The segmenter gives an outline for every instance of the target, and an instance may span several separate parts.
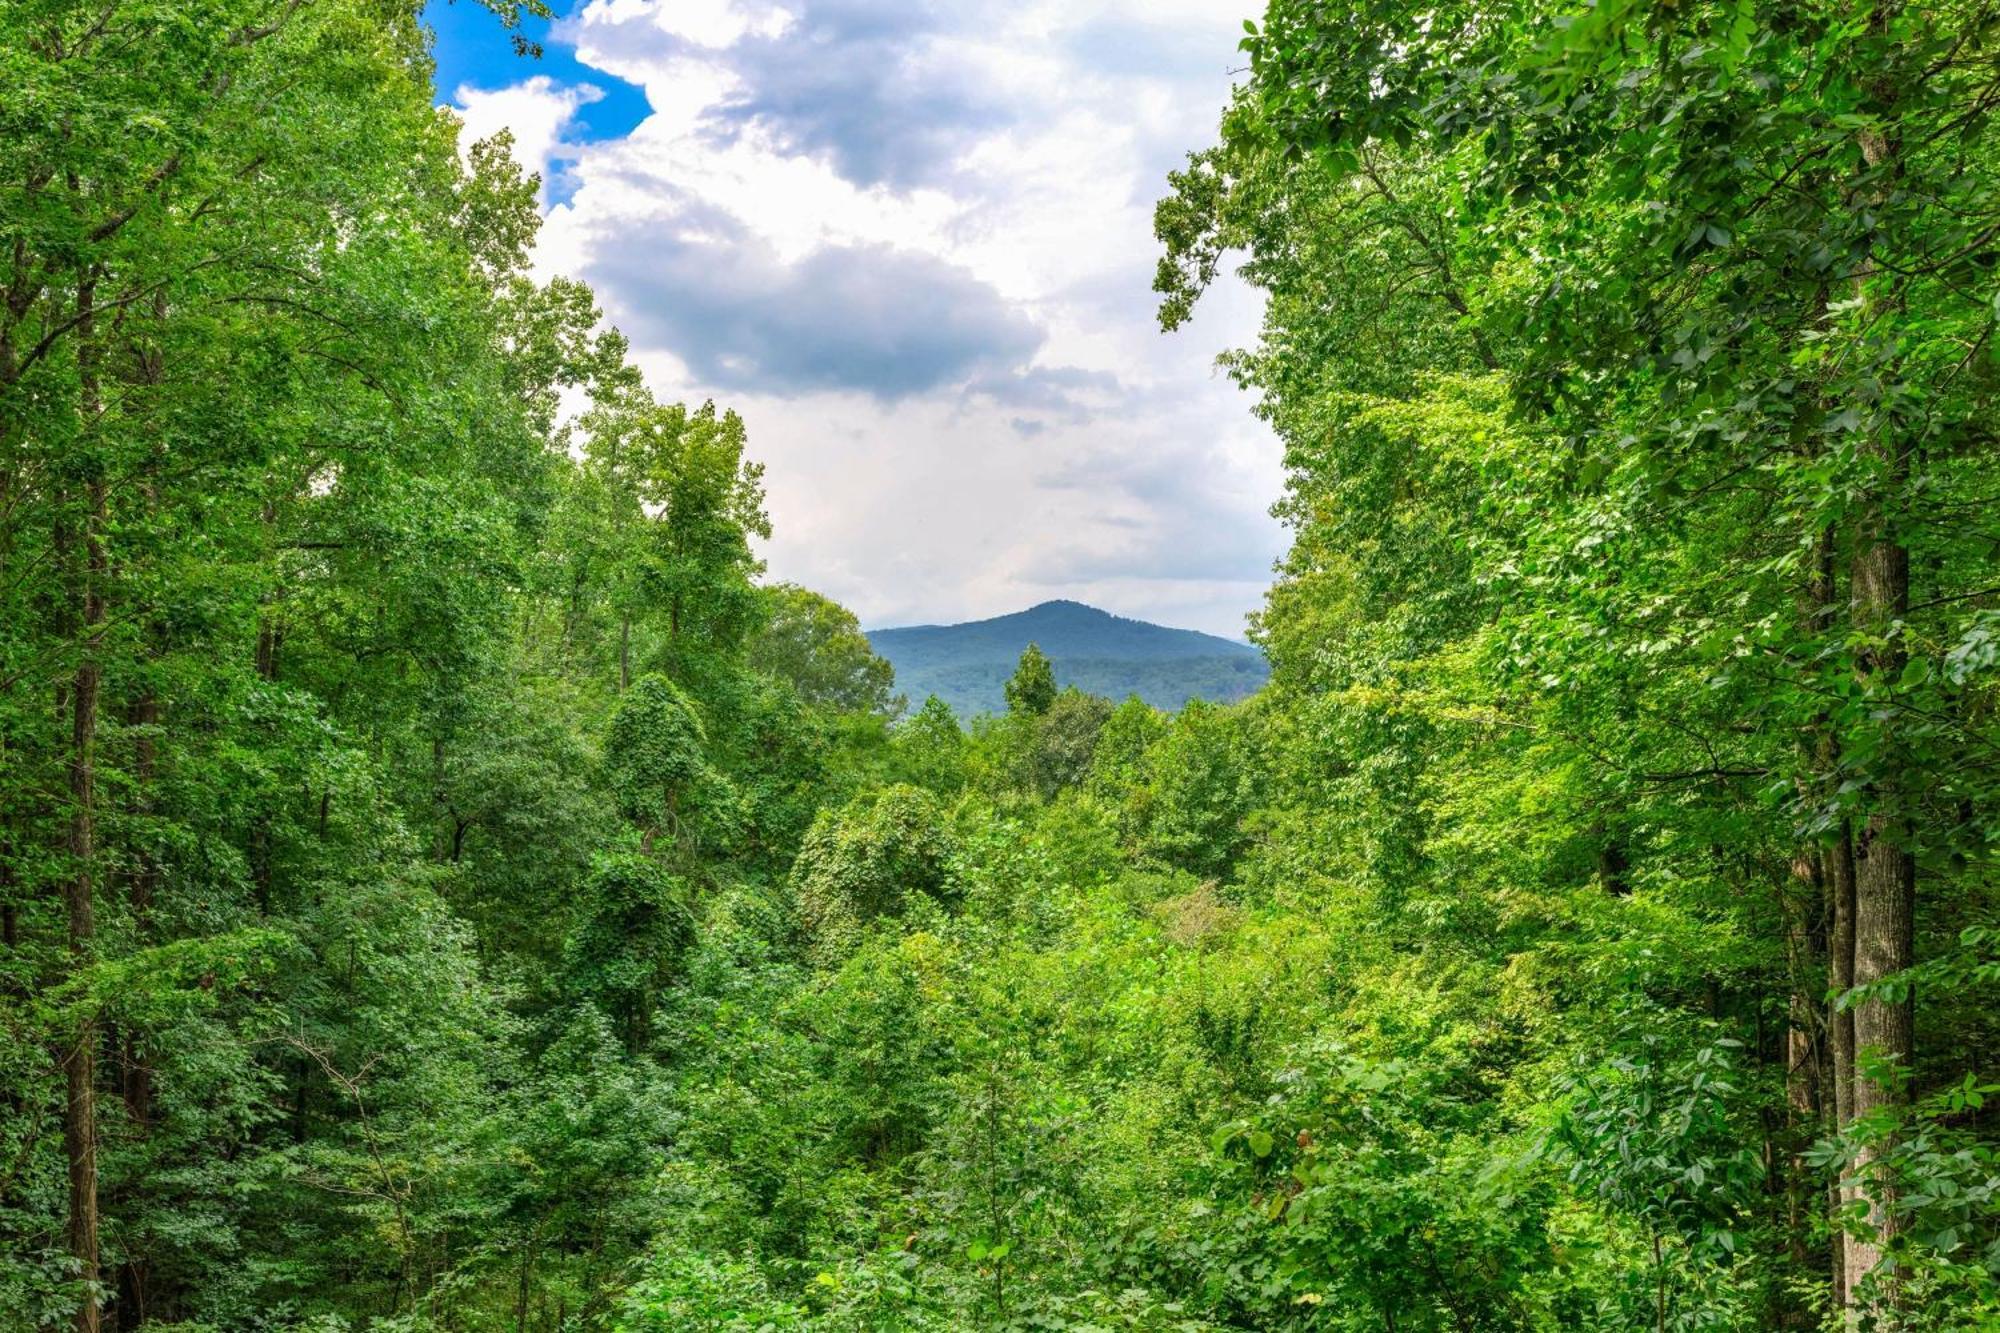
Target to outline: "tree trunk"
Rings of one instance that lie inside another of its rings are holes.
[[[284,632],[280,620],[280,604],[283,599],[283,586],[280,582],[265,598],[259,610],[254,662],[256,674],[264,681],[275,682],[279,679],[280,664],[279,659]],[[275,544],[278,510],[275,502],[267,500],[262,508],[261,519],[268,543]]]
[[[153,811],[153,785],[156,767],[156,748],[153,732],[159,718],[158,702],[149,684],[128,709],[128,720],[135,730],[132,779],[135,798],[132,809],[142,822],[141,845],[133,849],[134,864],[129,880],[127,899],[136,935],[141,947],[151,944],[149,919],[158,872],[151,848],[145,844],[143,824]],[[122,1089],[127,1117],[135,1130],[144,1131],[151,1121],[151,1074],[139,1036],[128,1034]]]
[[[527,1333],[534,1249],[533,1241],[529,1241],[523,1247],[518,1282],[515,1316],[516,1333]]]
[[[89,965],[94,933],[95,841],[94,812],[96,748],[104,618],[103,586],[106,489],[102,476],[92,474],[85,480],[81,543],[82,562],[77,581],[80,653],[70,692],[71,738],[68,772],[71,803],[66,841],[70,864],[65,886],[68,944],[72,967],[79,971]],[[70,1036],[71,1046],[63,1056],[66,1090],[63,1135],[68,1178],[67,1240],[83,1293],[72,1325],[80,1333],[98,1333],[101,1323],[98,1285],[100,1274],[98,1227],[95,1026],[86,1018]],[[81,281],[77,292],[82,431],[95,432],[99,410],[93,323],[94,281]]]
[[[1599,819],[1590,831],[1598,842],[1596,869],[1599,885],[1607,893],[1616,897],[1630,896],[1631,886],[1628,877],[1629,863],[1623,846],[1618,837],[1609,831],[1604,821]]]
[[[260,809],[253,819],[249,851],[253,885],[260,916],[268,917],[272,911],[274,878],[272,836],[270,830],[271,818],[268,812]],[[282,632],[277,623],[277,611],[267,606],[260,613],[254,656],[254,667],[259,679],[275,683],[278,679]],[[275,521],[275,509],[267,505],[264,513],[267,526]]]
[[[1906,797],[1895,769],[1893,747],[1885,745],[1867,792],[1868,815],[1855,853],[1852,985],[1866,987],[1907,969],[1914,961],[1915,860],[1910,850]],[[1900,453],[1886,449],[1881,456],[1884,474],[1867,506],[1853,584],[1856,628],[1871,637],[1858,665],[1865,681],[1878,690],[1893,688],[1907,658],[1898,626],[1910,604],[1908,555],[1889,523],[1886,493],[1900,490],[1903,468]],[[1871,998],[1851,1009],[1853,1055],[1903,1070],[1914,1050],[1911,1004]],[[1857,1068],[1853,1076],[1851,1116],[1858,1118],[1905,1100],[1902,1083],[1867,1076]],[[1894,1235],[1896,1220],[1889,1205],[1894,1183],[1877,1177],[1869,1217],[1879,1243]],[[1879,1244],[1849,1242],[1846,1289],[1853,1294],[1858,1281],[1880,1258]],[[1870,1146],[1856,1160],[1856,1174],[1866,1179],[1876,1168],[1881,1150]]]
[[[272,616],[276,613],[269,613],[260,623],[256,644],[254,664],[257,675],[263,680],[275,682],[278,678],[278,655],[282,640],[282,633],[273,622]]]
[[[1868,986],[1904,970],[1914,963],[1915,865],[1898,743],[1890,720],[1871,757],[1872,773],[1862,795],[1863,822],[1854,845],[1852,985]],[[1874,469],[1858,521],[1850,587],[1852,623],[1862,644],[1855,670],[1865,690],[1880,700],[1895,689],[1908,659],[1902,627],[1910,606],[1910,566],[1899,519],[1909,469],[1908,449],[1892,425],[1878,426],[1862,453]],[[1907,1091],[1899,1075],[1885,1081],[1865,1075],[1859,1067],[1864,1056],[1879,1067],[1905,1071],[1914,1049],[1911,1005],[1871,999],[1852,1008],[1851,1116],[1857,1118],[1903,1102]],[[1881,1147],[1875,1144],[1859,1152],[1853,1174],[1868,1186],[1872,1239],[1849,1239],[1846,1247],[1845,1294],[1851,1312],[1858,1308],[1860,1279],[1879,1263],[1882,1245],[1895,1234],[1894,1183],[1880,1170]],[[1857,138],[1867,173],[1864,196],[1877,202],[1891,193],[1884,181],[1898,169],[1898,148],[1894,129],[1867,128]],[[1863,311],[1881,308],[1887,298],[1872,284],[1890,280],[1867,269],[1856,280]],[[1870,12],[1871,34],[1885,38],[1897,4],[1882,0]],[[1892,124],[1898,89],[1881,85],[1870,89],[1886,124]],[[1867,1303],[1879,1305],[1885,1292]]]
[[[159,715],[157,699],[149,682],[128,709],[128,721],[135,730],[133,749],[133,811],[140,824],[139,843],[132,849],[134,864],[128,882],[127,900],[135,936],[141,948],[151,944],[149,916],[158,873],[144,824],[153,809],[153,788],[156,766],[156,747],[153,734]],[[145,1036],[127,1027],[122,1036],[119,1085],[128,1132],[142,1139],[150,1134],[153,1115],[153,1080]],[[122,1329],[144,1324],[152,1294],[147,1257],[128,1241],[118,1273],[118,1298],[114,1307],[115,1323]]]
[[[1826,887],[1830,907],[1829,990],[1838,997],[1854,985],[1855,895],[1855,868],[1851,835],[1843,821],[1835,841],[1824,852]],[[1830,1004],[1827,1023],[1835,1127],[1844,1129],[1854,1117],[1853,1091],[1855,1072],[1854,1016],[1850,1009]],[[1849,1298],[1852,1241],[1836,1226],[1833,1230],[1833,1276],[1835,1301],[1845,1307]],[[1831,1204],[1837,1215],[1856,1194],[1851,1185],[1836,1182],[1831,1188]],[[1872,1256],[1863,1265],[1863,1270],[1874,1262]]]
[[[1820,1002],[1826,970],[1826,865],[1821,848],[1805,848],[1794,857],[1792,890],[1786,897],[1788,970],[1790,975],[1785,1052],[1788,1119],[1784,1167],[1787,1214],[1787,1246],[1792,1261],[1804,1272],[1810,1253],[1810,1219],[1817,1206],[1809,1185],[1812,1173],[1802,1155],[1823,1124],[1822,1106],[1824,1049]],[[1792,1310],[1785,1311],[1785,1326],[1793,1326]]]

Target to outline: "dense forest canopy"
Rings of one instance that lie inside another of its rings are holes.
[[[583,284],[531,277],[537,181],[434,105],[425,28],[405,0],[0,0],[0,1328],[162,1333],[639,1330],[1970,1330],[2000,1327],[2000,1154],[1994,1130],[2000,810],[2000,456],[1993,441],[2000,248],[2000,11],[1985,3],[1269,0],[1217,140],[1173,175],[1159,211],[1161,321],[1178,327],[1232,264],[1267,298],[1261,335],[1225,362],[1285,446],[1291,547],[1254,629],[1272,680],[1244,703],[1161,710],[1063,687],[1039,649],[1022,655],[999,714],[967,726],[942,699],[901,700],[850,611],[763,573],[753,542],[770,532],[751,426],[723,405],[660,402]]]

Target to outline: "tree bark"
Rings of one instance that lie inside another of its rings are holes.
[[[1863,820],[1854,847],[1853,986],[1869,986],[1906,969],[1914,962],[1915,860],[1911,850],[1909,812],[1892,719],[1870,759],[1873,770],[1862,793]],[[1891,425],[1878,427],[1861,451],[1873,469],[1857,524],[1851,579],[1851,619],[1862,645],[1855,668],[1864,690],[1878,699],[1894,690],[1908,659],[1902,627],[1910,606],[1910,562],[1898,521],[1910,461],[1905,443]],[[1858,1068],[1864,1056],[1880,1068],[1906,1069],[1914,1045],[1911,1006],[1876,998],[1852,1007],[1854,1071],[1851,1077],[1851,1116],[1858,1118],[1905,1100],[1901,1078],[1870,1078]],[[1880,1170],[1881,1147],[1872,1144],[1859,1152],[1853,1174],[1868,1186],[1872,1239],[1850,1238],[1846,1248],[1845,1292],[1851,1311],[1859,1300],[1859,1281],[1880,1261],[1881,1245],[1895,1234],[1894,1183]],[[1863,194],[1878,201],[1889,193],[1882,180],[1896,172],[1899,154],[1893,129],[1867,128],[1857,138],[1867,173]],[[1863,312],[1881,309],[1886,300],[1874,284],[1885,280],[1880,273],[1865,271],[1856,279]],[[1884,0],[1870,12],[1871,34],[1885,39],[1897,4]],[[1887,122],[1892,119],[1898,91],[1889,85],[1869,89]]]
[[[1884,744],[1878,770],[1867,790],[1867,817],[1855,852],[1852,985],[1869,986],[1903,971],[1914,963],[1915,860],[1910,850],[1908,815],[1893,747]],[[1890,521],[1891,497],[1900,490],[1905,468],[1900,451],[1893,444],[1878,451],[1883,473],[1866,507],[1854,576],[1855,627],[1868,637],[1858,668],[1867,684],[1878,691],[1892,688],[1908,659],[1899,627],[1909,607],[1909,561]],[[1914,1049],[1911,1004],[1871,998],[1851,1008],[1854,1056],[1884,1067],[1906,1068]],[[1853,1294],[1860,1278],[1880,1260],[1880,1248],[1897,1230],[1891,1203],[1894,1183],[1879,1175],[1880,1148],[1870,1145],[1858,1155],[1855,1170],[1865,1181],[1873,1175],[1869,1216],[1878,1243],[1849,1242],[1846,1289]],[[1852,1116],[1858,1118],[1904,1101],[1906,1095],[1899,1078],[1870,1077],[1857,1068],[1852,1076]]]
[[[1836,996],[1842,995],[1854,985],[1855,895],[1855,869],[1851,834],[1843,820],[1835,841],[1823,853],[1830,914],[1828,989]],[[1844,1006],[1830,1004],[1827,1023],[1835,1127],[1844,1129],[1854,1117],[1855,1050],[1853,1012]],[[1833,1294],[1838,1305],[1846,1306],[1850,1292],[1850,1266],[1854,1261],[1850,1239],[1836,1226],[1833,1230]],[[1830,1200],[1836,1216],[1855,1195],[1852,1184],[1833,1183]],[[1875,1261],[1871,1256],[1863,1266],[1863,1271]]]
[[[72,726],[68,771],[71,804],[66,838],[70,866],[65,885],[68,946],[73,970],[89,966],[94,934],[95,842],[94,812],[96,747],[105,608],[103,599],[106,490],[102,476],[92,473],[84,481],[80,568],[77,580],[79,655],[69,699]],[[72,1325],[80,1333],[97,1333],[101,1326],[97,1157],[95,1025],[86,1018],[70,1036],[71,1046],[63,1057],[66,1090],[63,1135],[68,1178],[67,1240],[83,1293]],[[77,286],[82,431],[94,433],[100,409],[93,328],[94,280],[86,279]]]
[[[1878,423],[1860,449],[1860,461],[1871,469],[1856,524],[1850,586],[1851,623],[1860,644],[1854,671],[1883,732],[1872,747],[1852,856],[1852,968],[1847,985],[1867,987],[1901,972],[1913,964],[1916,876],[1905,778],[1890,698],[1908,661],[1902,626],[1910,607],[1910,562],[1900,520],[1910,461],[1907,444],[1893,423]],[[1850,1008],[1849,1104],[1842,1108],[1842,1125],[1904,1102],[1908,1091],[1903,1076],[1914,1049],[1911,1005],[1872,998]],[[1854,1190],[1867,1193],[1870,1236],[1846,1238],[1842,1294],[1850,1318],[1881,1309],[1895,1300],[1893,1290],[1863,1294],[1861,1282],[1880,1262],[1883,1245],[1895,1235],[1894,1182],[1882,1167],[1883,1146],[1878,1142],[1859,1149],[1853,1168]],[[1892,179],[1899,170],[1899,146],[1894,120],[1899,90],[1884,76],[1867,89],[1880,119],[1856,136],[1865,172],[1858,194],[1877,206],[1891,197]],[[1893,278],[1871,266],[1856,274],[1856,294],[1864,316],[1871,316],[1898,299]],[[1886,42],[1899,5],[1893,0],[1878,0],[1869,13],[1870,37]],[[1877,1078],[1863,1071],[1863,1063],[1875,1067]],[[1863,337],[1874,321],[1863,319]]]
[[[132,848],[133,865],[127,885],[127,901],[135,937],[142,948],[151,943],[149,918],[158,872],[144,826],[153,809],[156,750],[153,732],[159,717],[157,698],[149,682],[128,708],[128,722],[134,729],[132,782],[134,793],[132,812],[140,822],[139,843]],[[153,1118],[153,1076],[145,1036],[128,1026],[124,1029],[119,1053],[119,1086],[127,1132],[140,1140],[150,1135]],[[153,1302],[150,1266],[146,1254],[128,1239],[117,1275],[117,1298],[112,1310],[115,1325],[121,1330],[143,1325]],[[114,1196],[110,1205],[115,1213],[120,1201]]]
[[[1792,868],[1793,882],[1785,900],[1789,983],[1785,1045],[1787,1104],[1787,1148],[1783,1165],[1787,1218],[1787,1246],[1792,1262],[1804,1272],[1810,1256],[1810,1219],[1818,1207],[1804,1151],[1822,1127],[1825,1053],[1821,1000],[1826,970],[1826,858],[1822,848],[1806,847],[1795,856]],[[1794,1316],[1800,1312],[1785,1307],[1782,1326],[1799,1326]]]

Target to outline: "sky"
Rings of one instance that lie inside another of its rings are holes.
[[[1253,339],[1260,307],[1235,279],[1219,284],[1188,327],[1163,335],[1154,319],[1152,207],[1187,152],[1213,142],[1250,3],[1207,0],[577,0],[552,24],[533,24],[541,58],[518,56],[496,20],[471,0],[433,2],[439,97],[460,111],[472,139],[510,128],[520,160],[544,179],[537,270],[586,279],[662,398],[715,401],[745,416],[753,457],[764,463],[774,537],[761,548],[772,578],[799,582],[850,606],[868,627],[977,619],[1064,597],[1140,618],[1240,637],[1285,542],[1268,509],[1281,489],[1280,447],[1213,359]]]

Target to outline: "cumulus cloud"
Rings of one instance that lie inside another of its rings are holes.
[[[1071,421],[1086,421],[1095,409],[1115,405],[1126,391],[1115,373],[1072,366],[1027,366],[984,376],[968,385],[967,396],[983,399],[1001,407],[1045,414]]]
[[[1268,527],[1258,519],[1269,501],[1253,488],[1244,486],[1224,447],[1206,440],[1167,437],[1147,440],[1148,447],[1078,455],[1036,479],[1043,491],[1077,496],[1106,505],[1100,522],[1057,534],[1020,568],[1023,577],[1043,582],[1133,580],[1177,582],[1207,580],[1259,584],[1268,581],[1275,555]]]
[[[786,396],[825,390],[853,390],[892,400],[962,382],[981,367],[1010,367],[1031,356],[1043,337],[1034,323],[968,270],[931,255],[883,244],[827,244],[790,263],[737,219],[707,209],[685,208],[654,226],[617,238],[594,252],[584,273],[603,293],[614,316],[637,341],[673,352],[705,385]]]
[[[556,29],[559,36],[577,42],[584,59],[627,78],[645,79],[668,68],[722,80],[716,94],[701,107],[695,124],[710,142],[722,146],[751,131],[781,152],[820,158],[857,185],[909,188],[953,174],[957,160],[980,136],[1014,121],[1019,108],[989,82],[967,78],[967,62],[979,59],[979,49],[961,36],[980,6],[928,4],[920,0],[805,0],[787,5],[686,3],[681,0],[596,0]]]
[[[1280,486],[1279,449],[1230,383],[1212,370],[1215,353],[1255,335],[1257,302],[1225,283],[1190,334],[1164,339],[1153,322],[1151,208],[1170,165],[1212,138],[1250,0],[588,0],[554,31],[584,65],[643,87],[651,116],[619,140],[563,145],[560,120],[538,151],[563,163],[569,191],[549,212],[539,255],[543,268],[590,278],[661,393],[725,398],[745,414],[767,480],[776,535],[765,552],[774,576],[800,581],[849,603],[869,624],[964,619],[1065,595],[1121,612],[1233,634],[1258,602],[1283,538],[1267,511]],[[547,119],[551,89],[527,81],[520,109]]]
[[[757,126],[785,151],[826,155],[845,177],[863,186],[928,184],[953,173],[958,156],[982,134],[1011,123],[1016,110],[995,92],[965,77],[961,49],[952,41],[938,6],[902,0],[809,0],[777,31],[750,37],[730,49],[726,63],[737,79],[736,91],[710,113],[708,124],[722,133]]]
[[[588,83],[563,85],[542,74],[516,84],[491,90],[463,84],[455,92],[455,104],[465,129],[465,144],[487,138],[504,129],[514,134],[513,157],[524,168],[539,175],[546,185],[559,167],[558,159],[567,153],[564,136],[580,109],[603,98],[603,90]]]

